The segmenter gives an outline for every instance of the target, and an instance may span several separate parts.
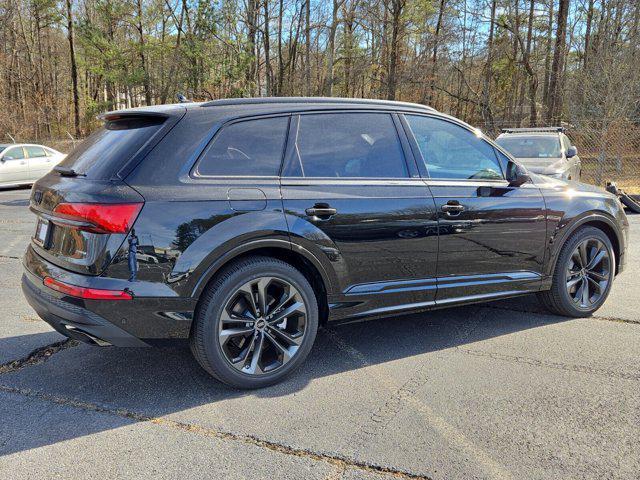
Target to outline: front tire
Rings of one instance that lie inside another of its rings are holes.
[[[579,229],[569,237],[563,246],[560,253],[554,270],[551,289],[538,294],[539,301],[552,313],[572,317],[582,317],[589,316],[599,309],[606,300],[610,291],[615,273],[615,257],[611,242],[603,231],[594,227],[587,226]]]
[[[191,349],[196,359],[209,374],[226,384],[240,388],[260,388],[279,382],[294,371],[307,357],[315,340],[318,326],[318,303],[313,289],[302,273],[287,263],[274,258],[255,256],[238,261],[223,270],[205,290],[195,317],[191,337]]]

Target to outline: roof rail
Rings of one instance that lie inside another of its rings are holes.
[[[407,107],[423,109],[431,111],[436,111],[434,108],[421,104],[397,101],[373,99],[352,98],[330,97],[254,97],[250,98],[233,98],[214,100],[202,104],[203,107],[216,106],[236,105],[257,104],[299,103],[313,103],[320,104],[324,103],[351,104],[363,104],[384,105],[400,107]]]
[[[564,133],[567,127],[559,126],[557,127],[534,127],[512,128],[503,128],[500,130],[504,133],[514,133],[537,132],[559,132]]]

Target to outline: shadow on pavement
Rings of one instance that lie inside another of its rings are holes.
[[[316,379],[440,350],[452,348],[482,340],[568,320],[561,317],[513,312],[500,315],[496,309],[477,307],[466,307],[331,327],[319,331],[314,348],[304,365],[292,376],[280,384],[260,390],[242,391],[227,387],[208,376],[197,364],[187,349],[153,349],[99,348],[82,345],[57,353],[45,363],[0,376],[0,384],[10,388],[26,389],[54,396],[82,400],[113,410],[121,409],[152,417],[162,416],[204,405],[227,401],[241,397],[280,398],[301,391]],[[111,421],[84,414],[75,416],[60,415],[59,424],[49,429],[46,435],[20,435],[12,441],[13,433],[1,430],[12,427],[6,422],[0,428],[0,456],[82,436],[122,425],[122,421],[116,418]],[[0,405],[0,419],[12,417],[12,403]],[[13,340],[9,338],[0,340],[0,349]],[[71,421],[74,427],[61,427]]]

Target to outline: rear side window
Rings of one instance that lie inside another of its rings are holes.
[[[279,173],[289,120],[287,116],[243,121],[223,127],[216,135],[212,142],[202,155],[196,169],[197,175],[208,176],[277,176]]]
[[[92,134],[76,148],[60,163],[61,167],[69,168],[92,179],[106,179],[112,176],[145,145],[160,128],[165,119],[159,116],[145,116],[124,118],[105,122],[104,127]]]
[[[285,175],[292,177],[350,178],[402,178],[409,177],[402,149],[394,123],[390,115],[385,113],[325,113],[301,115],[295,140],[296,144],[288,161]]]
[[[44,157],[46,156],[45,151],[43,147],[33,146],[24,146],[25,149],[29,158]]]
[[[430,178],[441,179],[480,179],[497,180],[503,178],[502,170],[498,162],[494,148],[489,143],[463,127],[447,121],[431,117],[410,115],[405,115],[421,153]]]

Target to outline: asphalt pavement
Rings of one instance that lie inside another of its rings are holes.
[[[305,365],[287,381],[269,388],[250,392],[231,389],[209,378],[184,349],[147,349],[97,348],[68,342],[35,316],[20,292],[21,256],[36,224],[28,208],[29,189],[0,191],[0,479],[98,478],[369,479],[416,478],[439,479],[493,479],[640,478],[640,215],[630,215],[632,241],[626,271],[617,278],[607,303],[591,318],[569,319],[548,314],[538,306],[533,296],[417,315],[397,317],[323,329]]]

